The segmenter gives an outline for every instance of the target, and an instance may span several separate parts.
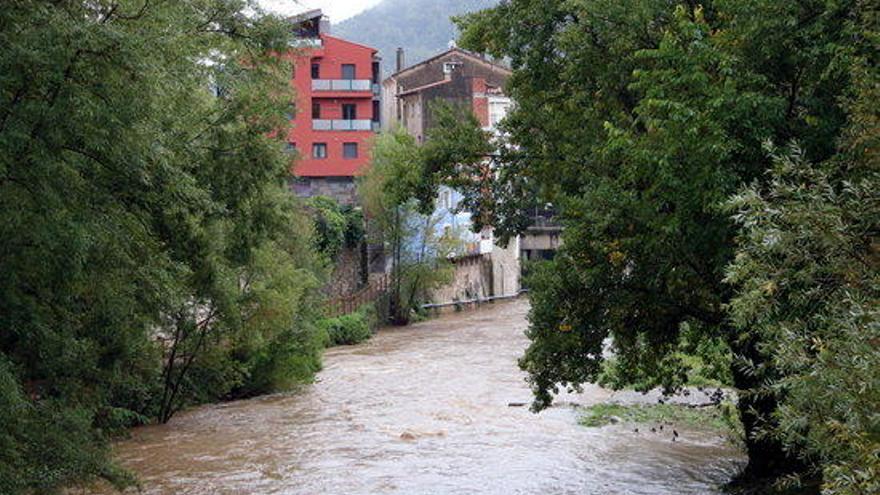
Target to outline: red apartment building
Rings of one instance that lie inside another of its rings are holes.
[[[353,204],[356,199],[355,177],[363,173],[370,160],[372,139],[380,124],[380,60],[375,49],[337,38],[329,35],[329,24],[319,9],[291,18],[295,37],[291,44],[294,48],[294,68],[292,82],[296,89],[297,97],[296,114],[293,118],[294,125],[288,137],[289,148],[298,152],[292,187],[295,193],[305,198],[318,195],[331,197],[344,204]]]

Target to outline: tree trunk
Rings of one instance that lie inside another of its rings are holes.
[[[741,477],[741,481],[756,480],[774,480],[786,475],[806,472],[809,467],[799,459],[796,452],[787,452],[778,438],[766,435],[758,435],[761,430],[776,425],[772,417],[778,406],[776,397],[772,394],[757,393],[772,370],[756,374],[743,369],[735,363],[732,368],[735,387],[740,391],[738,402],[738,410],[745,434],[745,444],[749,461]],[[756,364],[760,364],[765,361],[758,350],[756,340],[752,337],[746,342],[738,342],[730,344],[736,354]]]

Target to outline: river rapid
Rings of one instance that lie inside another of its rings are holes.
[[[329,349],[316,383],[292,393],[199,408],[179,414],[169,424],[136,428],[131,438],[116,445],[116,456],[140,477],[144,494],[718,494],[719,486],[733,475],[743,463],[742,454],[715,432],[678,428],[679,438],[674,443],[670,435],[622,424],[590,429],[578,425],[575,404],[587,405],[609,399],[610,393],[597,387],[587,387],[583,394],[561,396],[561,405],[538,414],[510,403],[530,403],[532,397],[516,362],[528,343],[524,335],[528,302],[520,300],[470,312],[458,313],[405,328],[384,330],[363,346]]]

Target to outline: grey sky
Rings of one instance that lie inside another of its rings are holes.
[[[319,8],[323,10],[325,14],[329,16],[331,22],[336,23],[355,15],[359,13],[367,8],[379,3],[382,0],[259,0],[259,3],[266,9],[281,14],[292,15],[306,10]]]

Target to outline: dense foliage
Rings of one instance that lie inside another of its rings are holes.
[[[768,383],[766,392],[781,398],[777,416],[779,428],[765,433],[780,435],[788,444],[799,446],[803,454],[819,461],[827,493],[859,494],[880,492],[880,343],[880,137],[880,109],[877,105],[880,76],[876,51],[857,44],[850,47],[849,69],[854,86],[845,97],[848,121],[838,153],[826,162],[816,163],[800,149],[771,150],[775,162],[765,185],[753,184],[728,202],[742,228],[736,259],[727,272],[729,280],[739,288],[730,310],[740,331],[757,334],[762,350],[780,372],[780,378]],[[855,32],[878,47],[878,11],[865,9],[853,22]]]
[[[564,246],[555,261],[537,270],[532,278],[531,345],[520,363],[529,374],[539,409],[548,406],[559,386],[576,387],[601,375],[604,341],[612,339],[618,381],[675,389],[688,379],[690,364],[680,357],[683,346],[703,345],[734,356],[730,372],[740,393],[739,410],[746,433],[750,475],[774,475],[803,469],[803,452],[831,429],[812,424],[821,414],[793,401],[808,395],[768,393],[764,384],[775,383],[785,391],[815,390],[797,374],[818,373],[823,367],[806,360],[792,376],[794,363],[778,359],[773,333],[798,323],[808,334],[812,324],[799,319],[786,324],[771,319],[791,317],[786,311],[771,312],[755,297],[751,277],[768,277],[762,270],[791,262],[793,304],[815,292],[834,300],[822,325],[841,333],[866,333],[872,312],[843,325],[845,294],[866,308],[876,307],[876,292],[827,294],[799,273],[806,259],[837,269],[824,250],[876,243],[876,217],[851,205],[862,202],[877,208],[868,191],[877,189],[875,175],[845,176],[853,167],[838,158],[840,140],[850,133],[862,136],[848,146],[876,158],[876,111],[865,102],[846,104],[859,87],[876,94],[876,79],[865,79],[876,67],[876,7],[871,2],[811,0],[795,2],[715,0],[702,3],[670,0],[506,0],[498,6],[460,18],[464,47],[510,59],[514,72],[505,91],[518,103],[503,127],[509,143],[501,146],[493,174],[484,174],[485,155],[468,141],[473,157],[440,150],[434,156],[449,157],[427,170],[429,179],[459,175],[487,178],[464,191],[478,215],[509,236],[522,228],[520,211],[536,196],[557,206],[565,225]],[[763,143],[785,144],[794,141],[810,163],[827,163],[831,191],[822,192],[821,177],[794,177],[775,166]],[[815,238],[824,242],[830,224],[848,225],[828,244],[771,260],[757,243],[778,220],[782,231],[797,221],[806,223],[791,232],[790,243],[762,247],[771,250]],[[730,312],[735,293],[725,276],[738,248],[736,224],[725,205],[738,192],[741,223],[756,230],[739,238],[757,261],[734,267],[731,279],[744,287]],[[849,427],[851,445],[876,445],[876,417],[836,417],[836,421]],[[877,403],[864,387],[858,397],[825,382],[829,407],[859,406],[876,411]],[[860,350],[858,364],[872,363],[875,341],[848,340],[834,355]],[[862,212],[862,219],[836,215],[829,204]],[[789,202],[795,199],[816,210],[812,221]],[[470,136],[461,121],[449,123],[449,135]],[[786,190],[805,187],[814,195],[786,199]],[[765,187],[781,189],[760,203]],[[861,283],[871,287],[877,265]],[[799,310],[812,314],[821,307],[804,304]],[[857,131],[847,129],[847,120],[859,122]],[[739,193],[754,183],[755,193]],[[480,200],[491,190],[491,201]],[[455,139],[442,144],[455,148]]]
[[[448,48],[448,43],[457,38],[457,30],[450,17],[497,4],[497,0],[382,0],[379,4],[332,27],[335,35],[376,48],[383,59],[383,69],[386,74],[395,73],[396,49],[402,46],[406,52],[407,65],[411,65],[435,55]]]
[[[371,168],[358,187],[375,242],[384,244],[385,250],[391,257],[391,273],[389,301],[389,317],[394,324],[407,324],[425,303],[430,302],[432,291],[451,281],[452,270],[446,257],[457,243],[438,231],[439,217],[433,211],[433,200],[428,205],[420,204],[415,198],[422,176],[422,151],[414,139],[401,128],[378,137],[373,149]]]
[[[319,325],[326,334],[327,346],[355,345],[368,340],[378,328],[379,320],[376,308],[373,304],[366,304],[353,313],[337,317],[320,320]]]
[[[326,256],[330,261],[334,260],[343,248],[353,249],[360,245],[365,236],[363,215],[360,209],[347,205],[343,206],[331,198],[319,196],[308,199],[308,205],[311,210],[315,225],[315,246],[318,251]]]
[[[286,127],[285,113],[291,100],[287,64],[271,52],[287,49],[284,23],[264,16],[245,0],[189,0],[150,3],[138,0],[41,2],[28,0],[4,3],[0,13],[0,236],[0,417],[0,493],[47,492],[67,484],[100,476],[122,484],[128,479],[107,461],[106,438],[128,426],[153,420],[166,421],[179,409],[193,403],[272,390],[310,377],[318,367],[322,343],[316,326],[315,294],[322,274],[312,249],[312,225],[282,187],[290,165],[272,131]]]
[[[798,446],[808,459],[821,459],[828,493],[875,493],[880,491],[880,375],[880,251],[877,244],[880,227],[880,168],[860,178],[834,172],[839,164],[829,167],[809,163],[797,149],[778,157],[767,188],[750,187],[731,201],[744,228],[735,262],[730,267],[729,280],[741,287],[730,308],[740,330],[755,335],[761,350],[780,375],[762,391],[780,398],[777,430],[763,433],[781,435],[788,444]]]

